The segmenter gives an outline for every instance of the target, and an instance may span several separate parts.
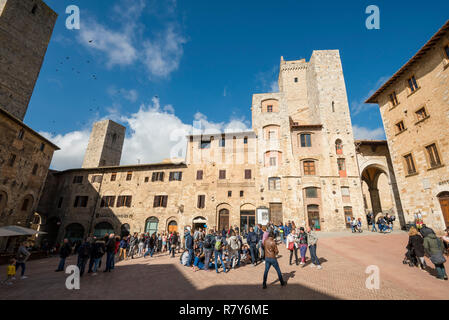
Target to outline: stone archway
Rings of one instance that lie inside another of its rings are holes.
[[[361,178],[363,182],[367,184],[369,196],[372,213],[376,215],[392,208],[384,207],[383,209],[381,195],[379,189],[379,180],[383,174],[387,177],[387,184],[389,181],[387,170],[382,166],[377,164],[373,164],[364,168],[361,174]],[[385,184],[381,187],[385,188]],[[383,195],[385,198],[385,191]]]

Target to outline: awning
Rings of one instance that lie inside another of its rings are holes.
[[[39,231],[32,229],[19,226],[3,226],[5,227],[0,227],[0,237],[20,236],[29,235],[42,234],[46,234],[46,232]]]
[[[207,220],[203,218],[195,218],[193,221],[193,223],[207,223]]]

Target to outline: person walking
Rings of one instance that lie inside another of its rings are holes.
[[[250,252],[252,265],[256,267],[258,259],[257,250],[258,238],[256,232],[255,234],[254,229],[255,228],[251,227],[249,228],[249,232],[247,236],[247,244],[248,242]]]
[[[30,253],[26,248],[27,242],[25,241],[20,245],[16,255],[16,272],[20,266],[21,270],[21,279],[25,279],[29,277],[25,276],[26,262],[29,258],[31,254]]]
[[[131,236],[130,235],[129,243],[129,247],[128,258],[131,257],[131,259],[134,259],[134,255],[136,252],[137,247],[138,249],[138,235],[139,234],[135,233]]]
[[[106,267],[104,271],[105,272],[111,272],[111,271],[114,267],[115,250],[116,248],[115,239],[115,235],[112,233],[111,233],[107,242],[106,243],[106,252],[107,256],[106,261]]]
[[[311,267],[317,267],[318,270],[322,269],[322,267],[316,253],[318,237],[312,227],[308,226],[307,229],[307,242],[309,249],[310,254],[311,256],[311,260],[312,262]]]
[[[97,271],[99,267],[102,258],[106,251],[105,244],[104,240],[102,238],[98,239],[97,240],[94,236],[94,243],[92,244],[91,255],[91,259],[89,263],[89,268],[88,273],[92,273],[93,276],[97,275]]]
[[[370,216],[370,221],[372,225],[371,232],[377,232],[375,220],[375,217],[373,213],[371,213]]]
[[[267,285],[266,285],[268,273],[272,265],[274,267],[277,273],[281,286],[285,286],[287,283],[283,279],[282,275],[277,259],[278,249],[275,241],[273,232],[270,232],[269,236],[265,241],[265,269],[263,277],[263,289],[267,289]]]
[[[124,260],[128,259],[127,258],[127,254],[128,244],[128,238],[129,237],[125,236],[121,239],[119,246],[119,255],[118,259],[119,261],[123,259]]]
[[[301,260],[300,264],[304,266],[305,264],[306,259],[307,243],[307,235],[305,232],[305,231],[304,227],[300,227],[300,231],[298,236],[299,240],[299,251],[300,249]]]
[[[424,247],[425,251],[429,256],[431,261],[435,266],[437,273],[437,278],[441,280],[449,280],[445,270],[444,264],[446,260],[443,254],[444,250],[444,246],[441,239],[436,236],[434,232],[427,233],[427,234],[424,238]]]
[[[91,252],[91,238],[86,238],[88,239],[79,246],[77,254],[78,253],[77,265],[80,271],[80,276],[84,276],[83,275],[85,271],[85,267],[89,259]]]
[[[55,272],[59,272],[64,271],[65,261],[66,259],[70,254],[72,250],[72,248],[70,244],[69,245],[69,241],[67,238],[63,240],[63,244],[60,249],[59,251],[60,257],[60,261],[58,267],[55,271]]]
[[[150,257],[153,257],[154,251],[155,251],[157,238],[156,237],[156,233],[153,233],[147,240],[147,250],[144,255],[144,257],[145,259],[147,255],[150,255]]]
[[[424,240],[415,227],[411,227],[409,231],[409,240],[407,245],[407,249],[412,253],[415,255],[418,260],[419,266],[420,269],[424,271],[426,267],[426,265],[424,257],[425,253],[424,246]],[[410,266],[414,266],[414,264]]]
[[[294,253],[295,259],[296,266],[297,265],[299,265],[298,254],[297,255],[298,247],[298,240],[299,240],[296,235],[296,229],[293,229],[289,235],[287,237],[286,248],[290,251],[290,255],[289,264],[292,265],[292,258]]]

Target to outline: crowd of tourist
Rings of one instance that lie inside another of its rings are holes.
[[[56,272],[64,271],[66,260],[72,254],[77,255],[77,264],[81,277],[87,272],[93,276],[97,275],[104,261],[104,272],[111,272],[115,267],[115,263],[122,260],[151,257],[165,253],[174,259],[176,253],[182,253],[179,257],[181,264],[191,268],[195,272],[200,270],[226,273],[233,269],[248,265],[256,266],[261,263],[265,264],[263,288],[266,288],[266,279],[271,266],[277,271],[281,284],[285,285],[277,260],[278,254],[278,244],[283,244],[289,252],[289,264],[315,267],[323,269],[317,256],[317,233],[310,227],[297,227],[292,220],[284,224],[269,223],[265,226],[257,225],[244,229],[242,234],[237,226],[219,230],[186,227],[183,237],[177,232],[133,234],[120,237],[112,233],[99,237],[90,237],[83,241],[70,242],[67,238],[56,248],[60,258]],[[424,224],[416,223],[410,229],[406,256],[403,263],[412,267],[416,266],[423,270],[428,270],[424,257],[427,256],[435,266],[437,279],[448,280],[444,265],[446,261],[444,256],[449,254],[449,229],[445,229],[445,235],[439,239],[434,232]],[[20,278],[25,279],[26,262],[31,254],[26,241],[20,244],[15,258],[10,260],[7,270],[7,278],[4,282],[10,285],[16,278],[16,272],[21,271]],[[372,224],[372,229],[377,224],[380,232],[392,232],[394,216],[385,215],[378,218],[377,223],[373,223],[374,219],[371,213],[368,217],[368,225]],[[350,223],[353,233],[362,228],[361,220],[351,218]],[[307,251],[310,257],[310,262],[307,261]]]

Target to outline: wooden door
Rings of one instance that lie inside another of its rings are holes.
[[[445,194],[445,195],[439,198],[440,204],[442,211],[446,227],[449,227],[449,194]]]
[[[223,209],[219,211],[218,231],[224,230],[222,229],[229,230],[229,211],[225,209]]]

